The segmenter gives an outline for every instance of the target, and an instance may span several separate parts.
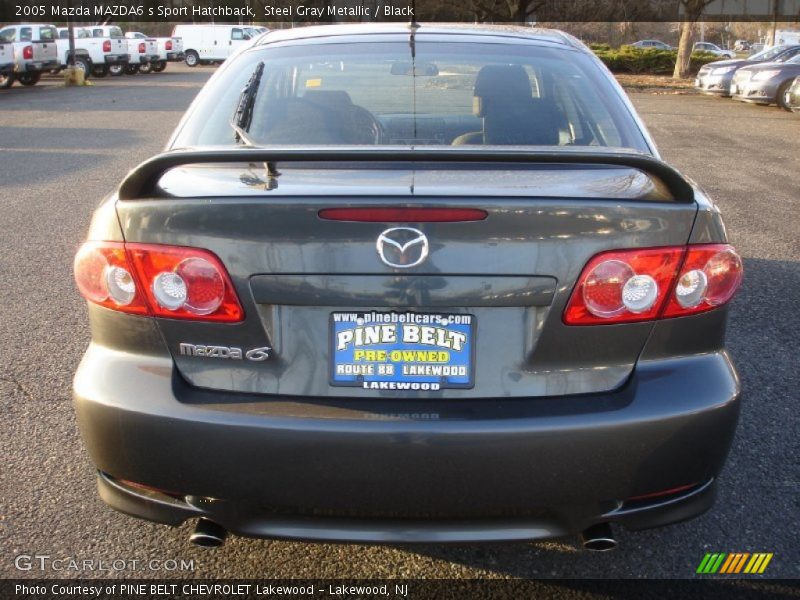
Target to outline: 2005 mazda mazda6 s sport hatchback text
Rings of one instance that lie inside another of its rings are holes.
[[[613,548],[612,523],[636,530],[689,519],[710,508],[740,410],[738,378],[723,344],[728,302],[740,285],[743,264],[729,244],[717,207],[699,189],[663,161],[620,86],[583,44],[560,32],[507,27],[398,25],[312,27],[268,33],[224,63],[192,104],[163,153],[139,165],[98,209],[74,264],[78,288],[88,301],[92,340],[73,382],[78,422],[98,475],[100,497],[111,506],[130,515],[172,525],[197,518],[194,542],[217,546],[228,531],[243,536],[388,543],[523,540],[581,534],[587,548]]]

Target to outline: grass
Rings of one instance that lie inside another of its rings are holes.
[[[670,75],[625,74],[624,74],[616,74],[615,76],[620,84],[628,91],[646,92],[668,94],[684,94],[695,93],[694,86],[694,79],[690,78],[678,80],[673,79]]]

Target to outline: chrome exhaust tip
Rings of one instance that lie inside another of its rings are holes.
[[[214,522],[205,518],[199,518],[194,531],[190,537],[190,542],[198,546],[212,548],[222,546],[227,536],[227,530],[221,526]]]
[[[602,552],[612,550],[616,548],[618,544],[613,535],[610,525],[607,523],[599,523],[588,528],[581,533],[581,541],[583,548],[592,551]]]

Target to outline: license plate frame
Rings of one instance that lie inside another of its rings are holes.
[[[371,390],[434,391],[448,389],[470,389],[474,387],[476,358],[476,318],[473,314],[434,312],[406,312],[368,310],[364,311],[332,311],[329,316],[329,384],[338,387],[355,387]]]

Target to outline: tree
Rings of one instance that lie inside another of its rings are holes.
[[[680,37],[676,62],[673,74],[673,79],[681,79],[687,77],[689,73],[692,48],[692,34],[694,26],[702,14],[704,9],[715,0],[680,0],[680,4],[683,12],[683,19],[681,23]]]

